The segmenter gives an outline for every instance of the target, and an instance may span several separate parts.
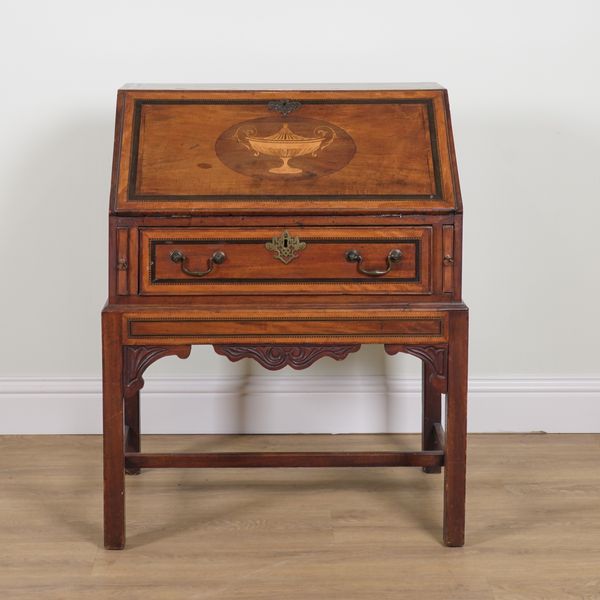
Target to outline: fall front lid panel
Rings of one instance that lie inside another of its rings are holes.
[[[286,93],[286,98],[279,92],[246,93],[121,92],[118,121],[121,132],[116,164],[113,206],[117,212],[165,212],[216,213],[220,212],[363,211],[387,209],[446,210],[455,208],[455,200],[444,99],[442,91],[429,90],[417,92],[354,93],[348,92]]]

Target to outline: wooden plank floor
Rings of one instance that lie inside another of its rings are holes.
[[[600,599],[600,435],[530,435],[470,435],[468,493],[467,545],[460,550],[441,546],[442,477],[411,469],[155,470],[127,478],[128,546],[122,553],[101,548],[101,438],[97,436],[1,436],[0,440],[0,599],[30,599],[257,599],[334,599],[471,600]],[[417,436],[351,436],[149,436],[143,440],[146,451],[398,449],[417,449]]]

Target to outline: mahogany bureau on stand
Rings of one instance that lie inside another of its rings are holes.
[[[104,491],[105,547],[120,550],[125,544],[125,474],[156,467],[421,467],[428,473],[444,472],[444,544],[457,547],[464,544],[468,311],[461,298],[462,210],[446,90],[436,84],[384,85],[367,88],[359,86],[305,87],[299,86],[216,88],[127,85],[118,92],[110,209],[109,299],[102,313],[103,353]],[[268,369],[306,368],[323,356],[341,360],[364,344],[383,344],[387,354],[409,353],[423,360],[422,452],[321,452],[152,454],[140,452],[139,395],[146,367],[168,354],[186,358],[195,344],[209,344],[233,362],[249,356]],[[442,422],[442,393],[446,399],[445,429]]]

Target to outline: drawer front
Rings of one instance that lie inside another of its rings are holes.
[[[210,229],[206,228],[145,228],[140,230],[140,293],[145,295],[263,294],[276,293],[296,294],[317,293],[431,294],[432,227],[374,228],[357,227],[337,228],[291,228],[287,230],[272,228],[245,229],[241,228]]]
[[[119,96],[118,138],[113,189],[113,211],[132,214],[157,213],[181,214],[282,213],[294,214],[318,210],[335,213],[452,210],[460,206],[444,90],[422,90],[367,92],[157,92],[129,90]]]
[[[388,310],[369,309],[369,311],[325,309],[317,310],[299,309],[294,311],[254,310],[188,310],[181,310],[170,313],[149,311],[128,313],[124,315],[122,337],[127,345],[140,345],[170,343],[188,344],[201,343],[237,343],[254,344],[277,343],[348,343],[433,344],[446,343],[448,339],[448,313],[436,311]]]

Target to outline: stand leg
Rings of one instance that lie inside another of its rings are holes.
[[[430,378],[433,374],[433,369],[426,361],[422,361],[422,450],[436,450],[434,428],[434,423],[441,423],[441,393],[434,389],[430,382]],[[441,467],[423,467],[424,473],[441,473]]]
[[[107,549],[123,549],[125,542],[125,518],[124,443],[123,374],[123,354],[120,336],[120,314],[104,312],[102,317],[103,361],[103,441],[104,463],[104,544]]]
[[[141,442],[140,437],[141,433],[140,424],[140,392],[138,391],[130,397],[125,399],[125,421],[127,436],[125,443],[126,452],[130,453],[135,452],[139,453],[141,448]],[[142,471],[135,467],[126,469],[126,473],[130,475],[137,475]]]
[[[443,539],[446,546],[462,546],[464,542],[465,516],[466,458],[467,407],[468,359],[468,311],[450,311],[449,327],[450,325],[448,365],[448,393],[446,397],[446,441],[444,475],[444,510]]]

